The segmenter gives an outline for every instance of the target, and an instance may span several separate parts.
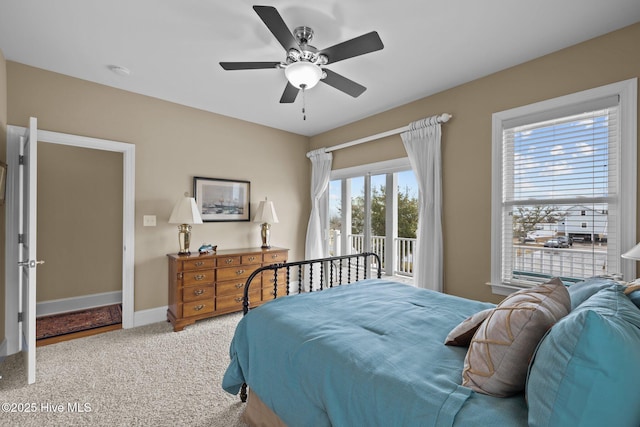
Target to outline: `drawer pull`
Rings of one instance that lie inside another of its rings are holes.
[[[236,271],[237,276],[238,275],[242,275],[245,271],[244,269],[240,269]]]
[[[278,257],[278,255],[276,254],[272,254],[272,259],[277,259]]]
[[[198,296],[203,294],[204,293],[204,289],[196,289],[198,290],[194,290],[194,295]]]
[[[238,297],[234,299],[236,300],[234,301],[238,302],[238,303],[243,301],[243,297]]]
[[[230,264],[233,263],[233,258],[229,258],[225,260],[226,264]]]
[[[253,256],[251,256],[247,259],[250,261],[254,261],[255,259],[255,257]]]
[[[197,261],[196,263],[195,261],[195,266],[198,267],[203,266],[204,264],[204,262],[202,261]]]
[[[234,286],[238,289],[242,288],[244,285],[244,283],[238,283]]]
[[[192,309],[195,311],[199,311],[201,310],[206,306],[202,304],[201,304],[196,306]]]
[[[195,275],[194,278],[197,281],[203,280],[206,276],[202,274],[197,274],[199,275]]]

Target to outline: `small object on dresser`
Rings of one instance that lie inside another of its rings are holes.
[[[217,245],[213,246],[210,244],[203,244],[198,250],[200,254],[204,254],[211,253],[215,252],[217,249]]]

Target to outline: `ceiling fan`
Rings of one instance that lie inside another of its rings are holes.
[[[224,70],[234,70],[269,69],[271,68],[283,69],[288,82],[279,103],[293,103],[300,90],[304,91],[313,87],[320,81],[354,97],[361,95],[367,88],[324,67],[335,62],[383,49],[384,46],[377,32],[373,31],[363,35],[321,50],[310,45],[314,33],[312,29],[305,26],[297,27],[291,33],[276,8],[269,6],[253,6],[253,8],[278,41],[286,51],[286,57],[284,61],[269,62],[219,62]]]

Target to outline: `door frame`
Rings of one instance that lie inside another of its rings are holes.
[[[135,219],[135,145],[121,142],[49,131],[38,129],[38,142],[42,142],[123,153],[123,216],[122,287],[122,325],[124,329],[134,327],[134,291]],[[18,291],[16,286],[18,269],[10,266],[16,266],[18,261],[16,250],[18,246],[18,195],[17,186],[19,170],[16,166],[19,153],[19,140],[25,133],[28,128],[10,125],[7,128],[7,161],[8,165],[6,187],[5,286],[5,323],[6,355],[19,352],[18,319]]]

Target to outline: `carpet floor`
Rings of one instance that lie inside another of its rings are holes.
[[[222,377],[229,361],[229,345],[241,314],[231,314],[197,322],[180,332],[173,332],[170,324],[163,322],[130,329],[125,329],[37,348],[36,384],[27,385],[21,354],[10,355],[0,365],[0,405],[0,426],[184,426],[245,427],[239,418],[244,406],[237,396],[230,395],[220,388]],[[7,408],[17,410],[5,412]]]
[[[89,330],[121,323],[122,321],[122,312],[120,303],[112,305],[52,315],[43,316],[36,319],[36,340],[44,339]]]

